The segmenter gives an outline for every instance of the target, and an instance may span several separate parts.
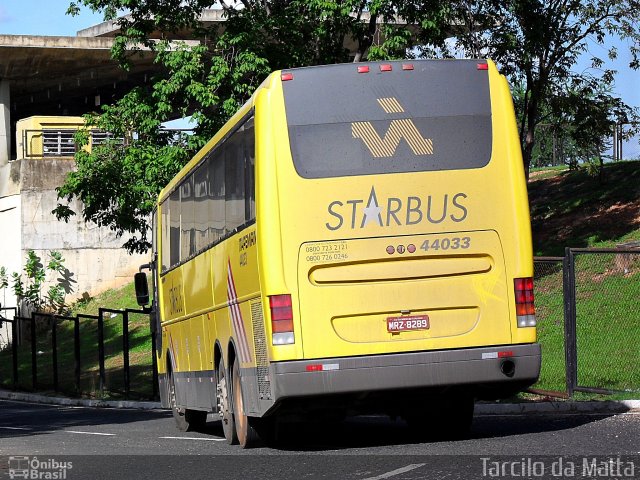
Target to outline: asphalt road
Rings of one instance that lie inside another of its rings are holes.
[[[17,466],[15,457],[10,464],[8,456],[37,458],[42,471],[64,471],[67,479],[150,478],[231,479],[240,478],[309,479],[313,478],[371,480],[403,480],[429,478],[513,478],[517,477],[532,478],[562,478],[551,474],[560,457],[574,458],[576,467],[575,473],[564,478],[583,478],[584,461],[597,456],[597,465],[619,456],[634,463],[633,475],[613,475],[614,470],[607,470],[608,478],[640,478],[640,411],[621,414],[536,414],[493,416],[475,416],[470,439],[455,441],[411,439],[406,424],[383,417],[359,417],[349,419],[343,423],[318,426],[304,425],[290,445],[264,446],[248,451],[225,443],[220,423],[211,419],[205,432],[178,432],[169,412],[65,407],[0,400],[0,478],[8,478],[9,468]],[[63,462],[72,462],[72,469],[58,468]],[[506,463],[507,473],[494,469]],[[535,470],[535,461],[548,477]]]

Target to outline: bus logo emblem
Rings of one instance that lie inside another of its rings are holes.
[[[402,139],[404,139],[410,148],[414,155],[429,155],[433,154],[433,140],[423,137],[417,127],[411,119],[393,119],[388,129],[382,137],[376,132],[371,122],[355,122],[351,124],[353,137],[361,139],[374,158],[387,158],[393,156]],[[404,113],[404,109],[395,97],[389,98],[381,98],[377,99],[379,105],[387,113]]]

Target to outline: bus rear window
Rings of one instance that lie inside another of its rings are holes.
[[[478,68],[478,61],[460,60],[412,61],[413,70],[403,70],[403,62],[386,62],[393,67],[390,71],[381,72],[380,64],[371,63],[369,73],[358,73],[357,64],[347,64],[318,68],[293,69],[293,80],[283,81],[283,86],[291,150],[296,171],[304,178],[318,178],[393,173],[481,168],[489,162],[491,156],[492,132],[488,72]]]

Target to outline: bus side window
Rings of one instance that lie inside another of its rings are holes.
[[[180,223],[181,227],[181,235],[180,262],[185,261],[195,253],[195,226],[194,209],[195,205],[193,187],[193,175],[189,175],[183,182],[180,187],[181,217]]]
[[[246,123],[244,127],[243,145],[244,149],[245,181],[245,221],[248,222],[255,219],[255,140],[254,121],[252,116]]]
[[[205,163],[197,168],[194,177],[195,226],[195,249],[197,252],[201,251],[210,243],[209,234],[209,230],[207,225],[208,219],[208,175],[207,164]]]
[[[161,264],[161,271],[164,272],[170,268],[170,219],[169,208],[170,202],[167,198],[160,206],[161,216]]]
[[[169,237],[170,259],[170,267],[178,264],[180,260],[180,215],[181,211],[180,204],[180,192],[178,188],[171,193],[169,200],[169,218],[170,232]]]
[[[245,132],[241,129],[229,138],[225,144],[225,201],[225,233],[228,234],[236,229],[245,223],[245,205],[244,152],[242,141],[242,137]]]
[[[220,240],[224,236],[225,220],[225,175],[224,148],[218,148],[209,157],[207,162],[209,189],[208,206],[209,240],[214,243]]]

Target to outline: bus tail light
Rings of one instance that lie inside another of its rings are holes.
[[[271,315],[272,340],[273,345],[294,344],[292,300],[289,294],[283,295],[275,295],[269,297],[269,303]]]
[[[536,322],[534,300],[534,295],[533,278],[529,277],[527,278],[518,278],[514,279],[514,285],[516,306],[517,322],[518,327],[532,327],[536,326]]]

